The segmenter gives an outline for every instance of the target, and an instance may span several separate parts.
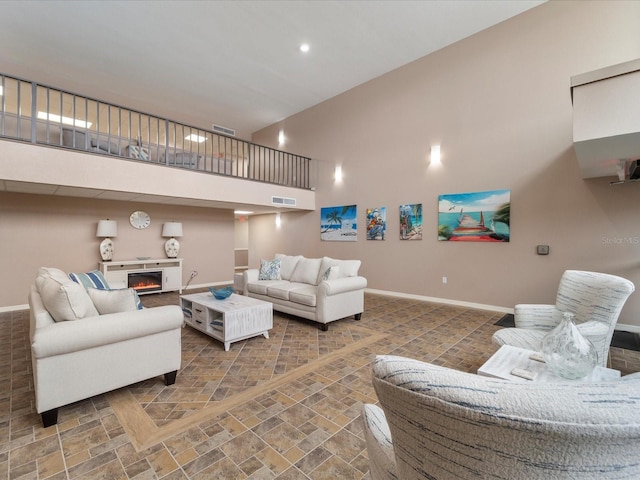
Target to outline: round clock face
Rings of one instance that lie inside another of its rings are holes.
[[[138,229],[142,229],[146,228],[150,225],[151,221],[149,214],[143,211],[134,211],[130,216],[130,222],[133,227]]]

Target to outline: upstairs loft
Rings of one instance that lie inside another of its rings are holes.
[[[312,163],[310,158],[262,146],[211,130],[206,130],[5,75],[0,75],[0,191],[7,191],[63,195],[227,208],[249,208],[259,213],[284,209],[315,210],[315,194],[312,187]]]

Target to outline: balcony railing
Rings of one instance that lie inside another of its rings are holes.
[[[0,74],[0,137],[43,145],[78,150],[196,171],[306,189],[310,189],[311,159],[260,145],[216,132],[193,127],[177,122],[6,75]]]

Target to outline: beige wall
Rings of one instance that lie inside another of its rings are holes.
[[[100,260],[98,249],[101,239],[95,237],[98,220],[109,218],[118,222],[118,236],[114,239],[115,247],[114,260],[130,260],[142,255],[155,258],[167,258],[164,249],[165,238],[161,237],[162,224],[167,221],[179,221],[183,223],[184,236],[180,240],[180,256],[183,260],[183,286],[188,282],[192,269],[199,272],[190,286],[231,281],[234,273],[234,246],[235,238],[233,210],[226,210],[140,203],[0,192],[0,228],[1,262],[3,284],[0,290],[0,308],[27,304],[28,287],[34,280],[37,269],[41,266],[58,267],[67,272],[82,272],[96,269]],[[151,225],[145,230],[134,229],[129,223],[129,214],[136,210],[144,210],[151,215]]]
[[[571,76],[640,57],[640,36],[636,34],[640,12],[640,2],[584,2],[552,1],[492,28],[367,83],[261,131],[252,136],[256,143],[275,145],[279,129],[283,129],[288,142],[284,149],[311,156],[318,164],[316,212],[283,214],[281,228],[276,230],[272,215],[251,218],[249,248],[251,266],[277,252],[362,259],[362,272],[373,289],[511,308],[515,303],[552,302],[559,278],[565,269],[583,269],[607,272],[627,277],[640,287],[640,224],[637,207],[640,203],[640,184],[609,187],[609,179],[582,180],[572,145],[572,109],[569,84]],[[511,189],[511,243],[499,244],[437,242],[437,195],[495,189]],[[323,206],[358,204],[359,240],[353,243],[319,241],[319,209]],[[398,205],[405,203],[423,203],[424,240],[402,243],[398,237]],[[388,234],[384,242],[365,241],[365,208],[387,206]],[[625,308],[619,322],[640,327],[640,293],[634,294]],[[439,169],[427,164],[431,144],[442,145],[442,165]],[[342,184],[333,183],[333,168],[340,163],[345,178]],[[550,244],[550,256],[536,256],[536,244]]]

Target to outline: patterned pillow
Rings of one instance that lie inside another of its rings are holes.
[[[83,285],[86,289],[93,288],[107,290],[110,288],[102,272],[98,270],[95,270],[90,272],[84,273],[69,273],[69,278],[75,282]]]
[[[281,280],[280,270],[281,268],[281,264],[280,259],[275,259],[271,260],[261,260],[261,263],[258,280]]]

